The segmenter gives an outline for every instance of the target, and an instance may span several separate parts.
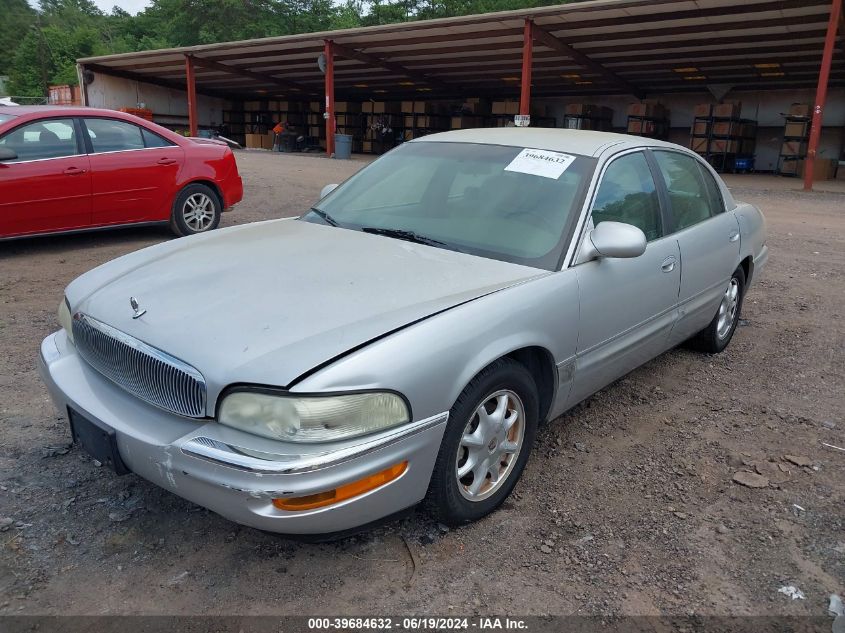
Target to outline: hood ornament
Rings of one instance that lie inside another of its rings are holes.
[[[139,304],[137,299],[133,296],[134,297],[130,297],[130,307],[134,310],[133,319],[137,319],[144,315],[148,311],[145,309],[139,309]]]

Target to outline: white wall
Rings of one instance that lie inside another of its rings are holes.
[[[171,89],[148,83],[100,73],[95,73],[94,81],[87,86],[88,101],[87,106],[114,109],[140,107],[139,104],[153,111],[155,122],[187,127],[188,123],[187,95],[185,91]],[[222,124],[224,100],[219,98],[197,95],[197,111],[199,126],[210,126]]]
[[[723,100],[742,102],[741,117],[759,122],[756,155],[756,168],[760,170],[775,170],[783,136],[784,115],[792,103],[814,103],[815,88],[768,91],[730,91]],[[657,99],[670,110],[670,141],[687,146],[689,141],[689,130],[693,121],[693,108],[696,104],[717,102],[709,92],[657,95],[648,94],[649,98]],[[845,88],[834,88],[829,91],[823,118],[823,126],[818,155],[828,158],[836,158],[841,155],[845,134]],[[549,115],[557,117],[558,125],[562,124],[565,104],[570,103],[594,103],[612,108],[614,112],[613,126],[617,128],[625,128],[627,123],[627,106],[635,100],[629,96],[592,96],[582,97],[564,97],[552,99],[535,99],[536,104],[546,104],[550,110]]]

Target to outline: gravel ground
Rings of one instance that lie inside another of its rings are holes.
[[[55,308],[68,281],[102,262],[171,237],[163,229],[139,229],[6,242],[0,251],[0,614],[443,614],[613,614],[825,615],[829,593],[845,594],[845,453],[821,445],[845,446],[845,344],[845,195],[786,191],[781,178],[730,178],[736,196],[763,207],[768,219],[772,256],[766,274],[747,298],[741,326],[727,352],[711,357],[680,349],[662,355],[541,429],[523,480],[503,508],[483,522],[449,531],[422,513],[332,544],[309,545],[233,524],[132,475],[120,477],[94,465],[78,448],[70,447],[66,420],[53,409],[34,367],[39,341],[56,328]],[[223,226],[297,214],[308,208],[323,185],[347,177],[365,163],[242,151],[237,157],[246,185],[246,200],[223,219]],[[807,599],[792,600],[777,590],[786,584],[798,586]],[[760,486],[753,489],[733,481],[739,472]]]

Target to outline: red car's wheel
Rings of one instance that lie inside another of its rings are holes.
[[[177,236],[186,236],[204,232],[215,229],[219,225],[222,211],[222,205],[216,193],[206,185],[200,184],[191,184],[182,189],[175,201],[171,218],[171,228]]]

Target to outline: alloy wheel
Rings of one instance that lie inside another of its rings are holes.
[[[182,215],[186,225],[194,232],[199,232],[207,230],[212,224],[214,220],[215,209],[213,200],[206,193],[194,193],[187,198],[183,206]]]
[[[719,339],[725,339],[731,330],[737,317],[739,301],[739,283],[735,276],[731,280],[724,294],[719,307],[716,332]]]
[[[487,499],[502,487],[515,467],[520,452],[522,448],[525,429],[525,411],[522,401],[514,391],[501,390],[487,396],[476,409],[463,431],[456,458],[455,472],[460,493],[466,499],[475,502]]]

